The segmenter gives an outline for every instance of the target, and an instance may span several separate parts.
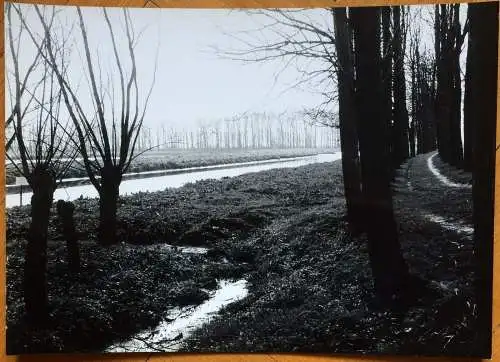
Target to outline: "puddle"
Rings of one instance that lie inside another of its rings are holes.
[[[242,299],[246,297],[248,293],[246,280],[242,279],[234,282],[228,281],[219,281],[217,290],[211,295],[210,299],[197,306],[177,308],[170,310],[165,320],[152,330],[145,331],[137,334],[129,340],[109,347],[105,352],[171,352],[178,351],[182,346],[185,340],[198,328],[215,316],[221,308],[231,303]]]

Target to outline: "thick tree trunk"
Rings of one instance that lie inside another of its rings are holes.
[[[408,158],[409,154],[408,133],[408,125],[409,121],[408,112],[406,104],[406,83],[404,65],[404,48],[402,31],[401,26],[401,6],[393,6],[394,22],[394,95],[395,102],[394,107],[394,166],[397,167]]]
[[[368,236],[368,245],[371,269],[373,274],[375,291],[382,301],[390,302],[394,295],[398,295],[401,289],[408,279],[408,271],[407,266],[402,256],[393,210],[390,183],[391,160],[387,143],[382,135],[386,132],[387,120],[383,118],[382,101],[381,103],[382,82],[380,68],[380,33],[379,28],[380,8],[376,7],[364,8],[351,8],[351,22],[354,28],[355,47],[356,91],[356,98],[358,114],[358,130],[362,176],[362,190],[364,198],[365,224]]]
[[[99,200],[100,211],[99,226],[99,242],[103,245],[110,245],[117,242],[117,205],[119,194],[119,186],[121,182],[121,173],[117,166],[110,165],[105,165],[101,170],[101,188],[99,192],[100,199]]]
[[[337,73],[337,79],[339,99],[339,115],[340,141],[342,156],[342,165],[348,222],[357,230],[362,229],[361,222],[362,220],[360,206],[362,196],[361,193],[361,185],[359,165],[358,146],[358,138],[356,128],[356,113],[354,99],[354,76],[353,61],[348,29],[348,22],[345,8],[334,8],[333,10],[336,41],[336,48],[339,64],[339,69]]]
[[[471,111],[474,116],[473,149],[473,204],[476,269],[475,284],[475,292],[477,307],[477,325],[474,329],[476,336],[474,345],[484,357],[488,357],[491,351],[492,283],[493,248],[494,216],[494,196],[496,113],[497,109],[496,98],[498,71],[498,2],[479,4],[469,4],[470,28],[469,43],[471,41],[470,52],[473,56],[469,64],[470,78],[468,84],[470,93]]]
[[[24,278],[24,299],[27,316],[30,322],[36,324],[41,324],[45,322],[48,316],[48,297],[46,276],[47,258],[47,237],[50,209],[52,205],[54,191],[56,185],[54,173],[49,170],[37,167],[29,177],[30,184],[33,190],[33,195],[31,199],[31,222],[28,234],[25,257]]]

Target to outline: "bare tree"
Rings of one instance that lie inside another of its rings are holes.
[[[74,88],[61,69],[55,50],[59,44],[51,35],[50,28],[45,18],[41,7],[34,6],[46,35],[47,60],[54,72],[62,92],[63,99],[78,136],[77,146],[82,157],[85,169],[91,182],[98,191],[100,198],[100,212],[99,239],[102,244],[111,244],[116,241],[117,213],[117,204],[122,176],[129,168],[132,161],[137,157],[136,148],[148,103],[154,84],[156,72],[156,63],[154,70],[152,83],[146,95],[142,105],[139,99],[140,93],[137,76],[136,58],[134,49],[139,38],[136,34],[128,11],[123,9],[124,34],[129,62],[128,70],[118,48],[115,29],[106,9],[102,10],[114,56],[115,68],[113,75],[117,75],[119,82],[119,89],[116,93],[111,79],[109,85],[103,84],[99,60],[92,57],[84,18],[81,9],[77,7],[78,24],[83,44],[84,58],[94,109],[86,112]]]
[[[334,74],[337,63],[334,41],[334,32],[330,9],[256,9],[254,10],[244,10],[258,25],[252,28],[245,29],[240,32],[227,34],[241,45],[236,49],[222,49],[214,47],[215,52],[222,57],[243,62],[275,62],[280,65],[275,75],[276,80],[288,67],[295,67],[301,76],[291,85],[290,89],[309,85],[308,90],[322,94],[325,100],[323,104],[317,106],[328,108],[336,99],[335,89],[333,85],[335,81]],[[314,68],[311,64],[315,64]]]
[[[6,75],[11,102],[11,110],[8,125],[13,127],[13,138],[7,141],[8,146],[16,144],[16,152],[9,148],[6,154],[11,163],[27,181],[33,192],[31,200],[31,222],[28,230],[23,282],[25,307],[28,319],[33,323],[44,323],[48,315],[48,301],[46,276],[47,254],[47,237],[50,212],[57,183],[68,171],[77,153],[70,140],[73,135],[68,124],[61,121],[60,107],[62,94],[61,89],[57,83],[54,72],[43,59],[42,53],[47,39],[42,35],[40,42],[35,43],[35,59],[25,70],[20,64],[21,42],[27,47],[26,39],[27,29],[24,21],[17,21],[18,26],[15,30],[13,17],[24,18],[19,5],[6,3],[8,65]],[[62,63],[61,74],[66,74],[66,69],[64,65],[67,49],[57,48],[55,52]],[[48,31],[54,26],[55,13],[53,10],[46,22]]]

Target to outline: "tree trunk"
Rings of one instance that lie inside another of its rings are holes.
[[[342,156],[342,161],[343,179],[347,209],[347,217],[350,224],[356,230],[360,230],[362,219],[360,207],[362,195],[361,195],[358,148],[358,138],[356,128],[356,114],[354,98],[354,76],[353,61],[351,49],[351,42],[349,36],[348,27],[349,27],[345,8],[333,8],[333,12],[336,42],[335,44],[339,63],[339,69],[337,73],[337,79],[339,99],[339,115],[340,141]]]
[[[461,45],[460,40],[459,4],[451,5],[443,5],[440,5],[440,13],[436,20],[439,31],[440,53],[436,54],[437,64],[437,114],[439,145],[439,151],[440,155],[444,161],[458,167],[461,167],[463,153],[461,137],[461,92],[460,69],[459,58]]]
[[[393,74],[392,70],[393,50],[393,38],[391,32],[391,7],[383,7],[381,11],[382,23],[382,59],[381,63],[382,67],[382,98],[383,108],[382,106],[383,117],[387,122],[387,134],[385,135],[387,144],[388,144],[391,155],[394,155],[395,145],[393,137],[394,133],[393,110],[393,100],[392,102],[393,95],[392,80]]]
[[[117,205],[119,194],[119,186],[121,182],[121,174],[118,167],[111,165],[105,165],[101,170],[101,188],[99,192],[100,199],[99,200],[100,211],[99,226],[99,242],[103,245],[111,245],[117,242]]]
[[[380,68],[380,33],[379,28],[380,8],[376,7],[362,8],[351,8],[351,22],[354,28],[355,48],[356,90],[356,98],[358,114],[358,130],[362,176],[362,190],[364,198],[365,224],[368,236],[368,247],[371,267],[374,279],[375,291],[382,301],[390,302],[395,294],[397,296],[408,279],[408,269],[402,255],[393,210],[390,183],[390,171],[391,161],[387,143],[382,135],[386,132],[387,120],[383,118],[382,101],[381,103],[382,82]]]
[[[435,29],[437,29],[439,36],[436,36],[436,39],[439,43],[439,53],[436,53],[437,69],[436,73],[437,81],[436,108],[436,116],[439,154],[443,161],[448,162],[452,159],[451,152],[450,127],[452,100],[451,96],[452,84],[452,79],[451,74],[454,72],[450,63],[451,48],[448,36],[448,5],[435,5],[440,8],[435,20],[436,24]]]
[[[410,156],[415,158],[415,140],[417,132],[417,99],[418,89],[416,72],[417,66],[416,60],[416,56],[418,49],[412,43],[410,52],[411,56],[410,62],[411,78],[411,122],[409,130]]]
[[[473,58],[475,55],[473,52],[470,41],[468,41],[467,57],[466,62],[465,87],[464,96],[464,154],[463,167],[465,171],[472,171],[473,159],[473,112],[473,107],[472,100],[473,92],[470,84],[472,76],[473,67],[472,66],[474,61]],[[470,6],[468,9],[468,14],[470,11]]]
[[[394,60],[394,125],[394,167],[398,167],[409,157],[408,130],[408,113],[406,103],[406,83],[404,65],[404,48],[402,31],[401,26],[401,6],[393,6],[394,22],[394,50],[393,54]]]
[[[47,236],[50,210],[56,185],[54,173],[49,170],[37,167],[29,177],[29,181],[33,190],[33,194],[31,200],[31,222],[28,233],[26,250],[25,255],[24,278],[24,299],[27,317],[30,322],[36,324],[42,324],[47,320],[48,314],[48,297],[46,276],[47,258]]]
[[[475,292],[477,307],[477,325],[474,329],[476,336],[474,345],[482,356],[488,358],[491,351],[492,283],[493,249],[494,217],[494,203],[495,147],[497,99],[498,57],[498,2],[491,3],[469,4],[470,27],[469,42],[471,41],[470,52],[473,56],[468,67],[471,72],[468,84],[470,93],[471,113],[475,116],[473,138],[473,204],[476,269],[475,284]]]
[[[78,245],[77,241],[77,237],[73,214],[75,209],[73,203],[69,202],[65,202],[64,200],[59,200],[57,203],[57,210],[60,221],[62,228],[63,235],[66,240],[67,244],[68,260],[68,267],[69,271],[73,274],[78,274],[80,270],[80,257]]]
[[[453,24],[450,29],[450,36],[454,41],[454,48],[451,53],[452,77],[451,89],[452,97],[452,108],[450,124],[451,158],[450,163],[457,167],[463,167],[463,150],[461,132],[462,97],[461,73],[460,66],[460,57],[462,44],[461,37],[461,27],[459,19],[459,10],[460,4],[453,4],[451,8],[453,16]]]

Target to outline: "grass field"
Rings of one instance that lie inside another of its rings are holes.
[[[470,223],[470,190],[447,188],[432,178],[426,165],[427,155],[416,158],[398,173],[394,202],[403,252],[413,274],[429,282],[429,287],[405,310],[381,310],[375,302],[365,235],[351,235],[344,219],[345,205],[340,161],[287,169],[276,169],[219,180],[206,180],[159,192],[142,193],[121,197],[118,212],[118,234],[122,243],[109,248],[97,245],[98,203],[96,199],[75,200],[75,214],[82,260],[82,273],[76,278],[68,274],[65,245],[55,215],[50,216],[48,253],[48,284],[52,321],[43,328],[29,328],[23,317],[22,277],[25,238],[29,225],[29,207],[15,207],[7,210],[7,349],[9,353],[44,352],[98,352],[110,345],[128,339],[136,333],[157,325],[173,307],[202,304],[216,288],[216,280],[245,278],[248,282],[249,294],[245,299],[227,306],[209,323],[204,325],[190,337],[183,349],[198,352],[245,351],[264,352],[275,351],[359,353],[433,353],[468,354],[473,352],[473,240],[466,231],[427,219],[425,215],[436,215],[458,225],[458,219]],[[203,246],[209,249],[207,254],[184,254],[171,249],[151,249],[148,244],[164,244]]]

